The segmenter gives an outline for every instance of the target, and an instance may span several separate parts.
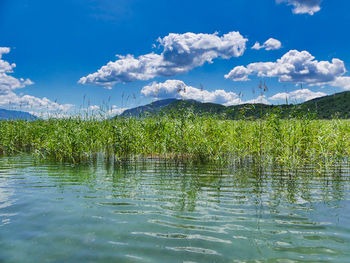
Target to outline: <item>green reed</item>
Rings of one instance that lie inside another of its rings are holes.
[[[107,158],[112,158],[117,162],[125,159],[140,158],[159,158],[184,162],[229,164],[249,160],[259,163],[291,167],[296,167],[312,163],[320,166],[324,166],[337,162],[348,161],[350,154],[350,120],[315,120],[308,115],[285,119],[280,118],[279,113],[271,113],[261,120],[231,120],[223,119],[218,116],[202,116],[196,115],[190,110],[184,109],[176,114],[170,113],[159,116],[151,116],[143,118],[117,118],[113,120],[105,120],[90,118],[55,119],[31,121],[2,121],[0,127],[0,153],[9,155],[28,152],[39,158],[52,159],[77,163],[91,160],[98,154],[102,154]]]

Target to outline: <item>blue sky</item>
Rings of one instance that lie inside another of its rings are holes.
[[[347,32],[350,27],[350,2],[346,0],[248,0],[212,1],[104,0],[62,0],[58,1],[20,0],[0,0],[0,69],[0,108],[13,108],[36,112],[50,111],[70,114],[84,108],[96,109],[102,105],[108,105],[116,114],[121,109],[147,103],[153,100],[169,97],[188,98],[220,103],[227,105],[248,102],[283,103],[287,99],[291,102],[299,102],[315,97],[350,89],[350,75],[347,71],[350,67],[350,36]],[[264,93],[258,87],[260,82],[266,83],[267,89]]]

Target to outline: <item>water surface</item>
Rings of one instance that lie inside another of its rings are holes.
[[[295,172],[263,171],[251,166],[220,169],[214,166],[184,167],[156,162],[135,163],[114,167],[101,161],[94,164],[75,166],[50,162],[39,162],[28,156],[0,157],[0,262],[350,262],[350,168],[346,165],[333,167],[321,175],[310,168]]]

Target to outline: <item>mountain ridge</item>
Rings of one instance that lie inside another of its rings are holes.
[[[8,110],[4,109],[0,109],[0,120],[34,120],[38,119],[37,117],[27,112],[22,111]]]
[[[181,107],[190,108],[197,114],[208,114],[225,115],[227,119],[260,118],[271,112],[279,112],[281,117],[286,118],[295,114],[301,114],[310,113],[321,119],[330,119],[335,116],[339,118],[346,119],[350,119],[350,91],[341,92],[317,98],[297,104],[289,104],[271,105],[258,103],[254,104],[242,104],[230,106],[226,106],[214,103],[204,103],[193,100],[170,99],[160,100],[141,106],[124,111],[120,116],[123,117],[142,117],[148,115],[173,112],[177,110]]]

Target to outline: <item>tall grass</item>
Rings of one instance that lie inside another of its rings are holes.
[[[337,162],[347,161],[350,155],[350,120],[314,120],[309,116],[303,116],[290,119],[281,119],[277,113],[271,113],[265,118],[257,121],[241,120],[224,120],[217,117],[196,115],[190,110],[184,109],[176,115],[152,116],[141,119],[135,118],[119,118],[112,120],[88,119],[78,118],[29,121],[2,121],[0,127],[0,153],[9,155],[25,152],[31,152],[36,157],[76,163],[87,161],[94,158],[97,154],[103,154],[107,158],[112,158],[117,162],[126,158],[161,158],[184,162],[229,164],[249,160],[263,164],[271,164],[290,167],[295,167],[312,163],[321,166]]]

